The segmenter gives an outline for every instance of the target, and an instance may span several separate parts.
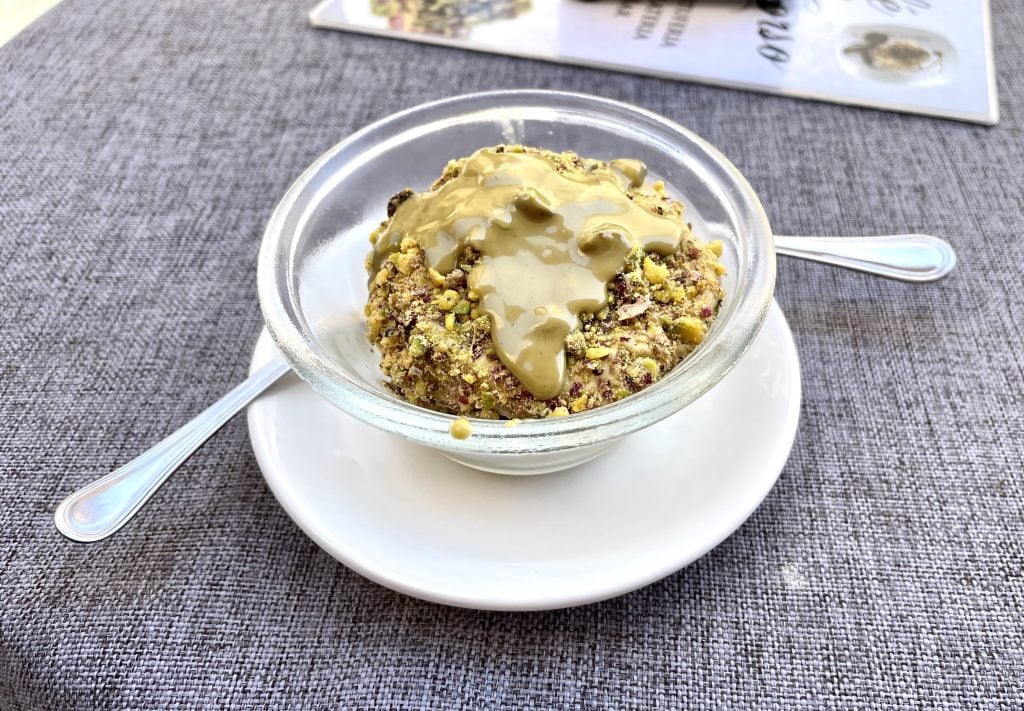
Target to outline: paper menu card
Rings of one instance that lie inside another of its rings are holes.
[[[312,25],[506,54],[808,98],[993,124],[998,120],[988,0],[339,0],[324,0],[309,13]]]

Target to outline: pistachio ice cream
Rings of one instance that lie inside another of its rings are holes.
[[[645,183],[646,169],[639,161],[624,159],[606,162],[519,146],[497,146],[451,162],[427,193],[403,190],[389,201],[387,218],[371,236],[370,295],[366,310],[370,341],[380,349],[382,367],[392,389],[408,402],[446,413],[496,419],[562,416],[613,402],[655,383],[702,341],[722,302],[720,244],[699,242],[683,218],[683,205],[667,196],[661,182]]]

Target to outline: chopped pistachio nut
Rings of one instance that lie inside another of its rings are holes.
[[[658,377],[660,374],[660,368],[656,361],[649,357],[647,358],[642,358],[637,362],[654,377]]]
[[[674,328],[683,341],[690,344],[696,345],[703,341],[706,329],[703,322],[699,318],[688,316],[682,316],[674,324]]]
[[[470,422],[464,417],[458,417],[450,424],[449,429],[450,434],[454,439],[461,440],[466,440],[472,435],[472,427]]]
[[[454,308],[454,313],[458,315],[468,315],[471,310],[471,306],[468,300],[463,299],[458,302]]]
[[[639,268],[646,256],[644,250],[640,248],[634,248],[627,257],[624,271],[631,272]]]
[[[418,259],[418,255],[410,253],[400,253],[395,263],[396,267],[403,275],[410,275],[416,267],[415,263]]]
[[[590,360],[597,360],[602,359],[611,354],[612,350],[607,347],[596,346],[587,348],[585,354],[586,358]]]
[[[446,330],[450,331],[454,331],[456,327],[456,317],[455,313],[446,313],[444,321]]]
[[[445,291],[437,297],[435,301],[438,308],[442,311],[450,311],[454,309],[460,299],[458,292],[450,289]]]
[[[569,415],[569,410],[564,406],[560,406],[553,409],[548,416],[550,418],[555,418],[564,417]]]
[[[583,355],[586,349],[586,339],[583,333],[577,330],[568,333],[565,340],[565,347],[567,355],[578,356]]]
[[[409,353],[414,357],[421,357],[425,355],[427,350],[427,342],[425,336],[418,334],[414,334],[409,341]]]
[[[436,286],[442,286],[445,282],[445,277],[433,268],[428,268],[428,276],[431,282]]]
[[[723,244],[722,240],[712,240],[708,245],[709,248],[714,255],[721,258],[723,251]]]
[[[417,249],[418,249],[418,245],[415,239],[408,237],[404,237],[400,243],[400,251],[404,253]]]
[[[575,413],[583,410],[586,408],[588,401],[588,395],[584,393],[570,404],[571,411]]]
[[[669,279],[669,270],[667,266],[655,263],[650,257],[645,257],[643,264],[643,273],[645,278],[652,284],[663,284]]]

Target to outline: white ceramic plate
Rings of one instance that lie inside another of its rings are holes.
[[[800,411],[799,363],[789,326],[774,302],[759,336],[738,365],[706,395],[671,418],[628,437],[606,455],[573,469],[540,476],[505,476],[468,469],[435,452],[364,425],[333,407],[292,374],[248,407],[248,425],[256,456],[270,489],[295,522],[328,553],[352,569],[385,586],[413,596],[450,605],[493,610],[535,610],[585,604],[625,593],[664,577],[699,558],[742,524],[772,488],[790,452]],[[253,369],[270,359],[275,349],[265,330],[254,351]]]

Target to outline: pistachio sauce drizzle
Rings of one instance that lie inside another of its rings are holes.
[[[480,309],[490,317],[492,341],[497,355],[530,393],[545,401],[563,390],[565,375],[565,336],[580,325],[580,314],[598,312],[607,302],[606,286],[623,267],[628,254],[636,248],[668,255],[677,250],[684,229],[671,218],[656,215],[630,201],[625,189],[641,186],[647,172],[642,162],[625,158],[588,172],[559,173],[556,163],[543,155],[484,148],[467,159],[459,175],[432,191],[414,195],[401,204],[376,242],[372,261],[376,270],[405,237],[414,238],[424,252],[427,264],[444,275],[453,270],[466,245],[474,248],[482,255],[468,275],[468,286],[480,295]]]

